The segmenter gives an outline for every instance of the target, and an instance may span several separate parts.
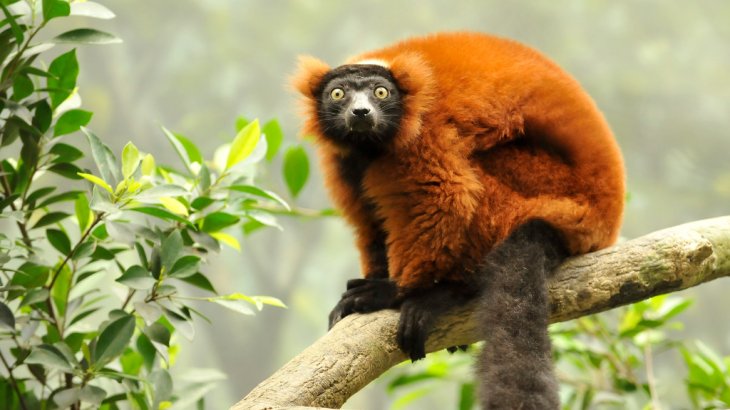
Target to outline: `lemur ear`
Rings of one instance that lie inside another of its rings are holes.
[[[311,56],[300,56],[298,59],[298,64],[296,72],[291,78],[291,83],[294,88],[305,97],[310,98],[315,98],[315,93],[321,82],[325,74],[332,69],[324,62]]]
[[[403,146],[408,146],[420,136],[423,117],[430,109],[435,99],[436,89],[433,73],[429,64],[418,53],[403,53],[398,55],[389,62],[389,68],[399,87],[404,93],[403,100],[404,114],[401,121],[401,125],[396,144]]]
[[[434,83],[432,70],[428,63],[417,53],[403,53],[398,55],[390,61],[388,67],[399,86],[406,94],[413,96],[420,94],[424,97],[431,97],[434,91]]]

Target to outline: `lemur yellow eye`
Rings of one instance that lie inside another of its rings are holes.
[[[345,94],[344,90],[340,88],[336,88],[332,90],[330,95],[333,100],[340,100],[344,98]]]
[[[384,99],[388,97],[389,96],[389,92],[386,88],[381,86],[382,87],[378,87],[374,90],[374,94],[377,98],[381,99]]]

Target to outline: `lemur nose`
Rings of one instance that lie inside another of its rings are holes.
[[[356,108],[352,109],[352,113],[356,116],[358,117],[362,117],[366,116],[370,113],[370,109],[365,107],[360,107],[362,108]]]

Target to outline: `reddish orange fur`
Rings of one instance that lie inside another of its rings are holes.
[[[365,249],[377,232],[377,217],[387,235],[389,276],[403,289],[425,287],[444,279],[461,280],[463,272],[473,270],[486,253],[521,223],[532,218],[543,218],[563,232],[571,254],[585,253],[611,245],[618,236],[624,203],[624,172],[620,152],[608,126],[592,100],[572,77],[538,52],[516,42],[476,33],[450,33],[410,39],[351,59],[352,64],[369,58],[385,61],[404,94],[405,114],[398,134],[385,153],[366,169],[361,192],[343,182],[335,171],[337,158],[346,153],[323,138],[317,122],[315,89],[330,67],[314,58],[302,59],[293,84],[305,96],[305,134],[316,135],[325,178],[334,200],[349,223],[355,227],[362,256],[362,270],[366,275],[373,270]],[[370,215],[364,204],[366,199],[376,204],[376,215]]]

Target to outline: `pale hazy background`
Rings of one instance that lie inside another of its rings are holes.
[[[687,221],[730,213],[730,2],[722,0],[684,1],[649,0],[487,1],[394,1],[112,0],[102,2],[118,14],[115,21],[88,21],[94,26],[113,33],[125,40],[121,45],[81,48],[80,92],[86,108],[96,113],[90,127],[118,152],[128,139],[168,164],[177,160],[159,129],[161,124],[194,140],[209,157],[214,147],[232,138],[236,116],[280,119],[288,144],[296,141],[298,123],[294,96],[285,85],[299,54],[309,53],[336,65],[351,55],[410,36],[444,30],[477,30],[517,39],[545,52],[580,80],[607,116],[625,153],[630,195],[622,236],[629,238]],[[227,408],[269,374],[324,333],[328,311],[337,300],[347,278],[357,275],[357,258],[348,229],[338,218],[310,220],[281,220],[285,231],[262,231],[245,239],[240,253],[226,249],[206,270],[220,292],[274,295],[288,303],[289,309],[268,308],[255,317],[242,316],[215,306],[200,306],[215,322],[211,325],[199,320],[195,341],[181,340],[182,352],[175,368],[216,367],[228,374],[228,380],[210,393],[206,406],[211,409]],[[694,308],[680,318],[686,322],[685,337],[700,338],[724,355],[730,354],[730,324],[728,320],[730,281],[721,280],[689,292],[697,299]],[[316,170],[296,205],[314,208],[330,206]],[[381,409],[390,401],[380,384],[367,389],[348,404],[350,408]],[[263,170],[263,184],[285,196],[286,191],[279,175],[280,161]],[[658,379],[679,380],[683,375],[663,372],[660,366]],[[659,390],[682,396],[667,384]],[[445,404],[434,403],[434,409],[454,404],[446,398]]]

